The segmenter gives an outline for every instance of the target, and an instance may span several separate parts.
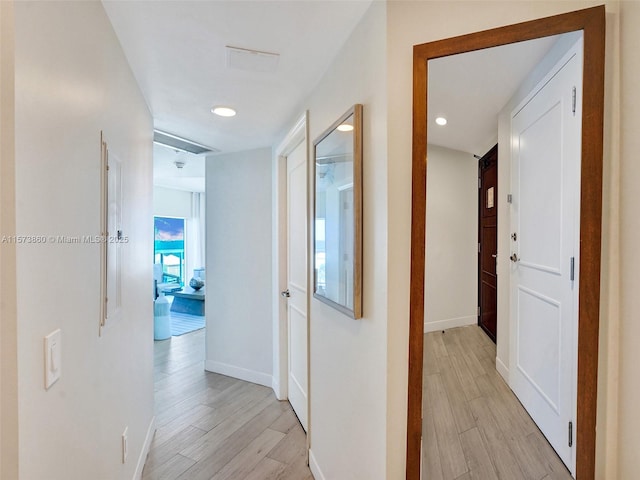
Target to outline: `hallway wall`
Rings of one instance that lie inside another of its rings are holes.
[[[16,229],[20,235],[45,236],[46,242],[17,244],[17,277],[19,398],[19,464],[21,480],[66,480],[71,478],[132,479],[144,460],[143,444],[151,439],[153,414],[153,381],[152,238],[152,118],[100,2],[15,2],[16,61]],[[100,235],[100,133],[103,129],[111,153],[122,161],[123,183],[123,231],[130,241],[122,246],[122,315],[99,334],[100,296],[100,247],[98,243],[64,243],[55,236]],[[44,369],[43,337],[59,327],[61,331],[61,378],[46,391],[43,385]],[[125,464],[121,461],[122,432],[128,427],[129,452]]]
[[[3,243],[0,246],[0,478],[16,478],[18,466],[18,387],[16,297],[15,244]],[[4,235],[15,235],[15,163],[14,96],[14,10],[12,2],[0,2],[0,206],[0,232]]]
[[[621,23],[621,46],[620,69],[622,114],[618,125],[611,125],[621,129],[620,213],[621,235],[618,244],[614,244],[612,250],[619,256],[621,268],[620,285],[621,290],[619,346],[620,352],[619,362],[620,370],[619,436],[612,448],[617,448],[618,479],[635,478],[640,470],[640,457],[638,453],[640,445],[640,415],[637,408],[640,403],[640,376],[637,371],[640,360],[640,350],[637,345],[640,334],[640,324],[638,320],[640,309],[640,277],[637,272],[640,265],[640,253],[637,248],[640,243],[640,225],[638,221],[638,206],[640,202],[640,171],[637,156],[640,146],[640,94],[637,87],[640,82],[640,64],[638,53],[640,42],[640,2],[625,1],[621,3],[620,15]],[[606,212],[613,217],[618,213],[614,208]],[[614,348],[618,343],[611,341]]]
[[[386,182],[387,158],[386,123],[387,114],[385,45],[386,41],[386,5],[374,1],[306,102],[297,111],[309,110],[309,136],[311,143],[355,103],[363,103],[363,318],[354,320],[315,298],[310,301],[310,423],[311,441],[310,466],[317,480],[367,479],[376,480],[395,478],[386,475],[385,437],[387,411],[386,386],[387,291],[386,265],[387,253],[387,186]],[[308,158],[313,159],[313,144]],[[309,176],[313,175],[315,169],[309,168]],[[314,218],[311,210],[308,218]]]
[[[209,156],[206,161],[206,326],[207,324],[205,369],[271,387],[272,381],[273,356],[271,314],[273,299],[271,295],[272,242],[271,231],[272,220],[271,147],[254,150]]]
[[[478,286],[478,162],[472,154],[435,145],[428,145],[426,234],[425,285],[425,332],[439,330],[477,323]]]

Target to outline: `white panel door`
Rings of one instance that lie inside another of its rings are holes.
[[[574,426],[576,406],[578,265],[581,116],[582,49],[580,42],[533,91],[524,105],[512,115],[512,176],[511,301],[510,386],[570,471],[575,474],[575,444],[569,438],[569,422]]]
[[[307,177],[306,143],[302,142],[287,158],[287,254],[288,276],[288,345],[288,398],[305,431],[307,430],[307,413],[308,371],[307,352],[308,341],[307,306]]]

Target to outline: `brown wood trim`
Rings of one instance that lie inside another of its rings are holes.
[[[582,153],[581,180],[581,197],[580,262],[578,356],[578,404],[576,424],[577,431],[576,476],[578,480],[593,479],[595,475],[597,390],[601,254],[603,143],[605,31],[605,8],[601,6],[597,12],[585,19],[584,38]]]
[[[410,307],[406,480],[420,480],[422,421],[422,379],[424,312],[424,291],[427,140],[427,63],[430,59],[580,30],[584,32],[583,106],[581,183],[580,276],[579,295],[577,421],[576,428],[576,480],[592,480],[595,476],[595,461],[598,345],[600,290],[602,195],[605,27],[605,6],[591,8],[414,46],[413,89],[412,213]]]
[[[407,427],[407,456],[406,479],[420,480],[422,422],[422,381],[424,318],[424,300],[426,201],[427,146],[427,118],[426,114],[427,104],[427,81],[428,77],[427,62],[414,49],[413,80],[413,143],[412,164],[411,263],[409,349],[408,412]],[[415,112],[425,112],[416,116]]]

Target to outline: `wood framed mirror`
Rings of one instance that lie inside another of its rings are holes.
[[[580,186],[580,257],[583,265],[578,274],[579,282],[577,362],[576,475],[577,480],[587,480],[595,478],[596,420],[598,369],[598,340],[600,296],[603,145],[605,23],[605,7],[601,6],[414,46],[413,142],[412,175],[412,225],[408,397],[406,480],[417,480],[421,478],[422,431],[423,406],[422,401],[424,337],[424,295],[425,259],[428,104],[428,62],[433,59],[570,32],[582,31],[584,42]]]
[[[314,141],[314,226],[313,231],[314,297],[354,319],[362,318],[362,116],[363,106],[357,103],[346,112]]]

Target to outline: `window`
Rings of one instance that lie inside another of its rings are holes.
[[[184,252],[184,242],[185,218],[158,217],[154,217],[154,263],[162,265],[163,279],[163,283],[175,283],[184,286],[185,261]]]

